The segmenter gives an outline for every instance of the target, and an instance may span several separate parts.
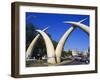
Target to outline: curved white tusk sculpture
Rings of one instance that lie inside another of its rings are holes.
[[[61,55],[65,42],[71,33],[75,28],[76,27],[72,27],[68,29],[61,38],[56,48],[56,51],[55,51],[57,63],[60,63],[61,61]]]
[[[36,43],[40,36],[40,34],[38,34],[32,41],[29,46],[26,52],[26,59],[29,59],[31,56],[34,49],[34,47]],[[46,28],[41,31],[44,31],[48,29],[48,28],[47,26]]]
[[[89,33],[89,27],[79,22],[78,22],[77,22],[68,21],[64,23],[68,23],[71,24],[80,28],[84,31],[89,35],[90,31]]]
[[[55,64],[56,63],[55,58],[55,54],[54,47],[51,40],[46,33],[40,30],[35,30],[40,33],[44,40],[46,45],[47,52],[48,60],[47,59],[48,63]]]
[[[73,27],[69,28],[64,34],[61,38],[59,42],[58,43],[57,48],[56,46],[56,51],[55,51],[57,63],[60,63],[61,61],[61,56],[62,52],[65,42],[71,33],[75,28],[77,25],[79,27],[87,33],[89,34],[89,27],[83,24],[80,23],[84,21],[88,18],[86,18],[78,22],[74,22],[68,21],[63,23],[68,23],[73,24]]]

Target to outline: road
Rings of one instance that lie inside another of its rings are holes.
[[[64,64],[65,65],[77,65],[81,64],[85,64],[87,63],[76,60],[73,60],[72,62]]]

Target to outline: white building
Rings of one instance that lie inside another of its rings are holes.
[[[79,52],[80,51],[72,50],[72,56],[78,56]]]

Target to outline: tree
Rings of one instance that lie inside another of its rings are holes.
[[[72,56],[72,51],[70,49],[67,53],[66,51],[66,56]]]
[[[26,51],[28,47],[32,40],[36,35],[36,30],[35,32],[36,28],[34,25],[30,24],[28,25],[26,25]]]

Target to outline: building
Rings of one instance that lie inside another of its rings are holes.
[[[72,56],[78,56],[80,52],[76,50],[72,50]]]

